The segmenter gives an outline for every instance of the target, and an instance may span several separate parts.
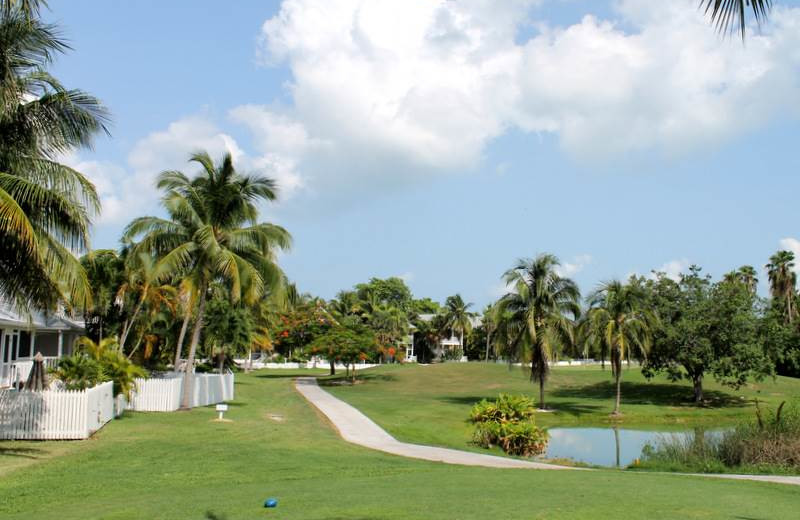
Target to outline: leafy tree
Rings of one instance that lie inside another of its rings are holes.
[[[539,383],[539,405],[545,409],[544,388],[549,372],[549,363],[555,352],[564,345],[570,345],[574,340],[574,320],[578,318],[580,311],[579,303],[580,295],[579,289],[573,281],[558,274],[559,260],[552,254],[541,254],[533,259],[522,259],[504,274],[504,282],[514,290],[502,297],[498,304],[498,310],[504,323],[499,327],[503,350],[509,361],[517,360],[530,366],[530,379]]]
[[[395,277],[391,277],[386,279],[373,278],[367,283],[358,284],[355,288],[358,296],[362,301],[367,301],[372,297],[379,301],[406,311],[411,307],[412,299],[412,293],[406,284],[401,278]]]
[[[411,304],[411,312],[416,315],[423,314],[435,314],[439,312],[441,307],[439,303],[435,301],[428,297],[413,300]]]
[[[361,325],[353,324],[346,326],[340,326],[332,327],[313,341],[309,346],[313,352],[322,354],[329,360],[331,367],[331,375],[335,373],[334,363],[338,361],[352,367],[351,374],[352,382],[356,381],[356,374],[355,363],[375,357],[378,353],[376,340],[372,331]]]
[[[191,179],[179,171],[165,171],[158,177],[158,187],[166,192],[162,201],[171,218],[143,217],[134,220],[125,231],[124,240],[130,242],[142,237],[135,249],[156,255],[164,265],[165,276],[188,278],[197,294],[195,316],[186,368],[187,376],[192,369],[204,321],[209,288],[213,281],[221,280],[227,284],[231,301],[256,302],[268,289],[281,283],[284,277],[275,260],[276,249],[288,249],[291,240],[288,232],[276,225],[258,222],[258,201],[270,201],[276,198],[275,182],[265,177],[239,174],[234,168],[232,156],[227,153],[216,165],[207,153],[192,154],[190,161],[201,165],[200,173]],[[191,378],[186,376],[182,406],[187,409],[191,392]]]
[[[783,315],[785,323],[790,323],[794,321],[797,316],[796,297],[796,275],[794,271],[794,262],[795,258],[793,253],[789,251],[779,251],[770,258],[769,262],[765,267],[767,271],[770,287],[770,293],[774,303],[781,311]]]
[[[647,305],[645,292],[639,284],[624,284],[615,280],[600,285],[588,298],[590,308],[587,315],[588,327],[601,334],[610,351],[612,370],[616,385],[616,397],[613,415],[620,415],[622,363],[632,349],[644,358],[652,345],[652,333],[658,322],[657,317]]]
[[[204,328],[205,341],[209,352],[209,359],[213,359],[216,352],[220,372],[222,372],[226,352],[235,355],[250,351],[256,332],[255,325],[249,307],[231,303],[224,293],[220,293],[209,301]]]
[[[700,267],[692,266],[676,283],[661,273],[656,280],[648,282],[649,305],[660,317],[660,325],[654,335],[653,346],[643,367],[644,374],[650,378],[656,371],[663,370],[672,380],[689,379],[693,385],[695,403],[703,402],[703,379],[708,374],[713,374],[718,381],[738,388],[750,377],[761,378],[772,370],[764,349],[758,298],[751,290],[747,279],[727,276],[720,283],[712,284],[709,276],[702,276]]]
[[[0,296],[23,308],[54,309],[57,303],[68,304],[73,301],[83,308],[91,303],[89,287],[85,272],[74,254],[88,250],[90,217],[100,209],[95,187],[79,172],[59,162],[60,157],[74,150],[91,146],[93,138],[98,132],[107,132],[108,113],[99,100],[80,90],[67,88],[46,71],[55,58],[69,49],[55,26],[43,23],[37,18],[39,1],[0,2]]]
[[[112,336],[119,333],[123,320],[123,313],[119,306],[114,305],[119,288],[124,282],[125,267],[123,258],[114,250],[107,249],[103,250],[96,250],[82,257],[80,261],[86,272],[91,292],[92,304],[84,309],[84,317],[88,335],[97,341],[102,341],[106,335]]]

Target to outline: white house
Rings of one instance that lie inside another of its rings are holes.
[[[44,357],[47,368],[53,367],[62,356],[71,354],[75,340],[85,333],[84,322],[67,317],[62,313],[47,314],[35,311],[28,316],[21,314],[10,305],[0,301],[0,388],[10,386],[19,381],[26,379],[35,353],[41,353]]]

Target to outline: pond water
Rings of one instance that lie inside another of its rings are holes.
[[[617,466],[624,467],[631,464],[636,459],[641,457],[643,447],[648,443],[655,445],[659,439],[675,435],[682,436],[688,435],[692,432],[683,432],[647,431],[613,428],[549,428],[549,443],[544,457],[550,459],[562,458],[602,466]]]

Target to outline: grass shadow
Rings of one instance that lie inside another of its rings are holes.
[[[578,401],[563,401],[559,402],[547,402],[548,408],[556,412],[561,412],[576,416],[593,413],[605,408],[606,406]],[[484,399],[493,400],[497,398],[495,394],[485,396],[449,396],[439,397],[438,400],[446,403],[471,406]]]
[[[700,405],[694,403],[693,389],[672,384],[629,382],[622,382],[621,391],[623,399],[626,404],[634,404],[681,407],[711,408],[742,407],[749,405],[749,401],[740,399],[736,396],[717,390],[704,390],[705,402]],[[616,393],[615,384],[611,381],[587,385],[556,388],[550,391],[550,395],[560,398],[611,400],[615,398]],[[554,408],[558,408],[559,404],[554,402]]]
[[[378,381],[385,382],[397,381],[396,376],[390,374],[376,373],[361,373],[360,371],[357,377],[357,382],[361,384],[369,382],[374,382]],[[319,386],[341,386],[342,384],[350,381],[350,377],[342,373],[338,373],[334,376],[323,376],[317,379]]]
[[[256,378],[271,379],[282,379],[289,378],[321,376],[317,374],[311,373],[306,376],[293,372],[285,374],[281,373],[257,374],[255,376]]]
[[[36,459],[40,456],[48,454],[46,451],[39,448],[27,447],[20,446],[16,447],[10,447],[0,446],[0,456],[16,457],[32,459]]]

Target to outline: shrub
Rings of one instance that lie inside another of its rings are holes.
[[[473,407],[470,414],[470,421],[477,424],[472,441],[485,448],[499,446],[508,454],[529,457],[543,453],[547,445],[547,432],[535,426],[533,418],[535,410],[532,400],[525,396],[515,396],[501,393],[496,401],[491,402],[484,399]]]
[[[146,371],[133,363],[119,350],[116,341],[104,341],[97,344],[86,338],[81,338],[77,344],[80,349],[68,357],[62,358],[53,372],[56,378],[62,381],[68,390],[83,390],[107,381],[113,381],[114,395],[122,394],[129,398],[131,391],[135,389],[135,378],[147,376]]]
[[[535,411],[534,403],[531,399],[523,395],[516,396],[507,394],[500,394],[496,401],[489,401],[485,399],[474,405],[471,411],[470,418],[471,422],[478,423],[491,421],[504,422],[514,422],[525,421],[533,418]]]

